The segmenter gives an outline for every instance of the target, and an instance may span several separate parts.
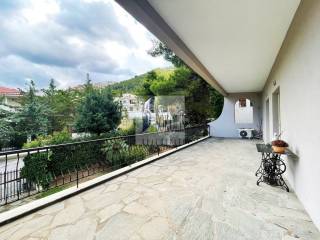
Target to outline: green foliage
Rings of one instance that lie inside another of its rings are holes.
[[[102,150],[105,154],[106,157],[106,161],[110,163],[112,167],[115,167],[123,165],[124,160],[125,161],[129,147],[126,143],[126,142],[120,139],[114,139],[116,140],[112,140],[106,141],[104,145],[103,146]]]
[[[174,54],[172,50],[171,50],[163,43],[159,41],[154,41],[154,45],[152,49],[149,52],[150,55],[154,57],[163,56],[165,60],[169,61],[170,62],[176,67],[180,67],[185,66],[184,62],[178,57]]]
[[[71,142],[72,140],[71,135],[65,128],[63,131],[59,132],[55,132],[51,135],[41,136],[39,136],[35,139],[23,145],[23,148],[33,148],[59,144]]]
[[[24,160],[24,166],[21,171],[21,176],[31,182],[35,183],[45,189],[48,189],[52,178],[49,172],[48,166],[49,162],[49,157],[47,153],[33,153],[35,154],[30,154],[25,157]]]
[[[19,149],[22,148],[23,144],[27,141],[27,136],[23,133],[17,132],[19,131],[14,131],[13,136],[10,142],[10,147],[15,147]]]
[[[51,159],[49,167],[50,171],[58,175],[62,173],[66,173],[69,171],[73,171],[82,167],[87,167],[94,164],[105,161],[105,155],[101,150],[102,142],[90,142],[88,143],[78,144],[70,146],[62,146],[56,147],[51,150],[52,152]]]
[[[150,125],[147,130],[147,133],[157,133],[158,131],[156,126],[154,125]]]
[[[115,139],[117,140],[112,140],[106,141],[106,142],[103,146],[102,151],[105,153],[106,159],[113,168],[118,168],[126,166],[141,160],[145,158],[149,153],[147,148],[146,147],[142,145],[138,145],[128,146],[128,144],[124,141],[120,139]]]
[[[51,138],[50,143],[52,145],[67,143],[71,142],[72,140],[71,134],[67,131],[67,129],[62,130],[64,131],[58,132],[54,132]]]
[[[173,74],[166,79],[162,79],[158,77],[154,77],[155,81],[150,81],[145,85],[152,93],[152,94],[157,96],[162,95],[180,95],[185,96],[186,116],[187,124],[197,124],[206,122],[210,118],[217,118],[221,113],[223,105],[223,96],[221,95],[199,76],[183,63],[183,61],[178,57],[164,44],[160,42],[155,42],[154,48],[149,51],[152,56],[162,56],[173,64],[176,68]],[[148,92],[146,89],[144,92]]]
[[[44,192],[42,192],[37,195],[36,194],[36,199],[38,199],[46,197],[59,192],[68,188],[68,185],[62,185],[64,186],[60,186],[52,188]]]
[[[75,123],[75,127],[78,132],[87,132],[94,133],[98,135],[102,133],[114,130],[119,124],[121,120],[121,108],[119,104],[113,101],[112,94],[107,90],[101,91],[93,90],[88,92],[84,99],[81,103],[77,110]]]
[[[22,108],[20,112],[16,113],[14,119],[17,126],[17,131],[24,134],[32,137],[33,138],[39,135],[45,135],[48,130],[48,113],[47,106],[39,101],[39,97],[36,96],[36,90],[35,85],[32,80],[29,86],[29,90],[26,94],[23,100],[23,104]]]
[[[121,96],[124,93],[135,93],[141,86],[145,77],[144,73],[143,75],[137,76],[128,80],[115,83],[107,87],[109,89],[112,91],[113,95],[117,96]]]
[[[111,90],[113,95],[116,96],[120,96],[124,93],[130,93],[145,96],[153,95],[152,94],[151,92],[144,92],[144,90],[149,90],[149,87],[143,85],[147,84],[145,80],[149,79],[153,79],[153,76],[161,76],[165,78],[167,78],[173,73],[174,69],[170,68],[166,68],[164,69],[155,69],[147,73],[140,75],[138,75],[128,80],[115,83],[106,88]]]
[[[126,164],[129,165],[139,161],[145,159],[149,154],[148,148],[142,145],[134,145],[129,147],[129,151],[127,153],[126,160]]]
[[[43,95],[42,102],[47,105],[48,113],[48,131],[50,134],[57,131],[61,131],[63,128],[71,126],[74,120],[75,111],[80,102],[83,97],[84,93],[80,91],[71,89],[65,90],[57,90],[54,80],[55,79],[51,79],[48,89],[43,89],[44,97]]]
[[[154,95],[158,96],[163,95],[169,95],[174,92],[176,91],[176,82],[171,78],[167,79],[160,77],[158,79],[151,84],[150,89],[153,94]]]
[[[135,123],[133,120],[132,123],[127,129],[120,129],[119,131],[121,136],[131,135],[135,135],[136,133],[136,128]]]
[[[4,118],[0,118],[0,150],[4,147],[9,147],[10,145],[10,143],[14,135],[14,130],[10,122],[6,121],[8,120]]]
[[[23,147],[24,149],[31,148],[41,147],[49,145],[51,141],[51,135],[47,136],[39,136],[33,140],[24,144],[23,143]]]
[[[211,111],[211,116],[215,119],[216,119],[221,115],[223,108],[224,103],[224,99],[222,95],[214,89],[212,87],[210,90],[210,106],[212,106]]]

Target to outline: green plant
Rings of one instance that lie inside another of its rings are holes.
[[[97,134],[98,136],[105,132],[115,130],[120,123],[121,119],[121,107],[118,103],[113,101],[113,98],[111,92],[106,90],[102,91],[95,90],[91,89],[93,90],[88,90],[84,100],[81,103],[77,110],[76,118],[75,123],[75,127],[78,132],[87,132]]]
[[[47,134],[49,125],[48,114],[49,110],[46,104],[43,104],[39,97],[36,93],[37,91],[35,85],[33,81],[31,81],[28,92],[24,95],[23,99],[23,103],[20,111],[17,112],[13,118],[16,125],[16,129],[21,133],[23,133],[34,138],[38,136]]]
[[[29,148],[33,148],[40,147],[48,145],[50,145],[52,137],[53,136],[50,135],[46,136],[39,136],[35,139],[32,141],[28,142],[24,144],[23,143],[23,147],[24,149]]]
[[[50,143],[52,145],[65,143],[73,141],[72,140],[71,135],[67,130],[67,129],[62,130],[64,131],[58,132],[54,132],[51,138]]]
[[[103,145],[102,151],[105,153],[106,161],[113,167],[117,168],[118,166],[122,166],[127,154],[129,147],[126,142],[120,139],[116,139],[114,140],[110,140],[106,141]]]
[[[8,147],[10,145],[10,141],[12,140],[14,132],[14,130],[11,125],[10,122],[6,121],[6,119],[1,119],[0,117],[0,151],[2,147]]]
[[[51,175],[49,174],[48,165],[50,157],[50,155],[46,153],[33,153],[35,154],[30,154],[25,157],[24,160],[24,165],[21,171],[21,175],[24,179],[25,177],[29,183],[35,183],[45,189],[48,189],[51,181],[52,179]]]
[[[158,131],[156,126],[154,125],[150,125],[147,130],[147,133],[157,133]]]
[[[23,148],[33,148],[46,146],[51,145],[59,144],[68,143],[72,141],[71,135],[65,128],[63,131],[59,132],[55,132],[51,135],[43,136],[38,136],[37,138],[32,141],[28,142],[23,145]]]
[[[131,164],[139,161],[145,159],[148,155],[149,153],[148,148],[142,145],[133,145],[135,146],[130,146],[128,150],[126,158],[126,162],[127,164]]]
[[[42,192],[37,195],[36,194],[36,199],[38,199],[43,198],[48,196],[59,192],[68,188],[68,185],[62,185],[64,186],[60,186],[52,188],[44,192]]]
[[[58,175],[62,173],[67,173],[68,171],[72,171],[81,167],[88,167],[94,164],[105,161],[105,155],[101,149],[102,145],[102,142],[91,142],[82,144],[81,143],[73,145],[68,145],[56,147],[52,149],[51,159],[49,167],[50,171]]]

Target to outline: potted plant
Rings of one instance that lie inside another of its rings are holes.
[[[285,141],[281,140],[276,140],[272,141],[272,148],[275,153],[284,153],[289,145]]]

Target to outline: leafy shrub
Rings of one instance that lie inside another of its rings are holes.
[[[150,125],[147,130],[147,133],[157,133],[158,131],[155,125]]]
[[[120,139],[116,139],[114,140],[110,140],[106,141],[103,145],[102,151],[105,153],[106,161],[113,167],[115,167],[122,166],[126,158],[129,147],[126,142]]]
[[[50,143],[51,145],[67,143],[67,142],[71,142],[72,140],[71,134],[65,129],[63,131],[59,132],[54,132],[51,138]]]
[[[36,153],[27,155],[24,159],[24,166],[21,171],[21,175],[22,177],[27,179],[28,182],[33,182],[47,190],[52,179],[49,173],[48,164],[50,160],[50,155],[46,153],[43,153],[39,152],[41,153]]]
[[[52,152],[50,164],[50,170],[57,175],[68,172],[68,171],[72,171],[80,167],[84,167],[101,162],[105,160],[105,154],[101,151],[102,142],[94,142],[90,143],[81,143],[74,145],[69,145],[56,147],[51,150]]]
[[[50,135],[46,136],[39,136],[35,139],[31,141],[24,144],[23,147],[23,148],[27,149],[25,148],[31,148],[42,147],[50,144],[52,137],[53,136]]]
[[[26,135],[22,133],[14,132],[14,134],[10,142],[10,146],[13,146],[19,149],[23,147],[24,143],[27,141],[27,137]]]
[[[70,142],[72,141],[72,139],[70,134],[66,129],[60,132],[55,132],[51,135],[43,136],[39,136],[35,139],[34,140],[24,144],[23,147],[24,148],[33,148],[46,146],[51,145],[60,144]]]
[[[103,151],[106,155],[106,159],[112,167],[116,168],[126,166],[130,164],[134,163],[143,159],[149,154],[148,148],[142,145],[138,145],[128,146],[125,141],[118,139],[116,140],[111,140],[106,142],[103,146]]]
[[[1,117],[0,118],[0,150],[4,147],[8,147],[10,146],[10,142],[13,136],[14,132],[14,130],[10,124],[11,123],[7,121]],[[1,100],[0,102],[1,104]]]
[[[130,146],[127,153],[126,158],[126,163],[128,164],[132,164],[141,160],[145,159],[148,155],[149,153],[148,148],[142,145],[133,145],[135,146]]]

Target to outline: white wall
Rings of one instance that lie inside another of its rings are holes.
[[[246,99],[246,106],[241,108],[240,101],[236,102],[235,107],[235,119],[236,123],[252,123],[253,121],[253,106],[251,106],[251,101],[248,99]]]
[[[250,128],[259,129],[261,122],[261,108],[262,110],[261,103],[261,93],[233,93],[228,95],[228,96],[224,98],[224,105],[223,110],[220,116],[214,122],[209,123],[210,129],[210,135],[212,136],[219,137],[234,138],[238,137],[238,128]],[[253,105],[253,123],[247,124],[236,124],[235,119],[235,103],[241,98],[246,98],[252,101]]]
[[[288,141],[290,147],[300,158],[296,160],[292,159],[287,159],[287,178],[301,201],[315,223],[320,229],[320,157],[319,153],[320,143],[320,36],[320,0],[303,0],[300,6],[277,59],[264,90],[262,99],[263,103],[264,123],[264,134],[266,138],[267,121],[269,120],[270,135],[272,135],[274,126],[273,125],[272,93],[278,88],[280,89],[280,119],[281,123],[282,139]],[[269,97],[270,118],[265,120],[266,110],[266,101]]]

